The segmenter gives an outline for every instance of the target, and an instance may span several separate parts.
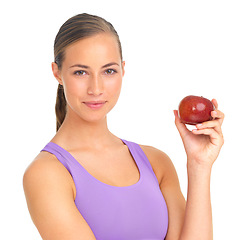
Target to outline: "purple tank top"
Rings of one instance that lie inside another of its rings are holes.
[[[140,177],[138,182],[131,186],[119,187],[113,186],[103,183],[95,178],[85,170],[77,160],[68,152],[58,145],[52,142],[48,143],[42,151],[47,151],[55,155],[58,159],[66,168],[70,173],[74,181],[76,189],[76,196],[75,203],[79,211],[86,221],[92,230],[97,240],[164,240],[167,232],[168,224],[168,213],[166,204],[160,189],[159,184],[148,159],[139,145],[130,141],[122,140],[128,147],[131,154],[136,163],[140,173]]]

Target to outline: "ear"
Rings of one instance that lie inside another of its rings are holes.
[[[62,84],[63,86],[63,82],[60,74],[60,71],[57,64],[54,62],[52,62],[52,71],[54,76],[61,86]]]
[[[125,73],[125,61],[122,61],[121,65],[122,63],[122,77],[124,77]]]

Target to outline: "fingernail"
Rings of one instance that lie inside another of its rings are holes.
[[[202,124],[197,124],[196,126],[199,128],[203,126]]]

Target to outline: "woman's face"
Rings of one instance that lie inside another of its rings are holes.
[[[59,83],[63,85],[67,104],[67,115],[72,115],[77,116],[86,121],[97,121],[103,119],[106,115],[115,105],[118,99],[120,93],[122,82],[122,78],[124,75],[124,64],[121,60],[118,44],[114,36],[104,33],[78,41],[65,49],[65,58],[62,64],[61,70],[58,70],[57,64],[53,63],[52,66],[53,72]]]

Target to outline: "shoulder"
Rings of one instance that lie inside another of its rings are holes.
[[[154,147],[146,145],[140,145],[140,146],[145,153],[146,154],[147,154],[152,158],[158,158],[165,159],[165,160],[169,159],[168,155],[166,154],[162,151]]]
[[[147,157],[159,182],[159,184],[162,184],[169,175],[169,178],[174,175],[175,179],[177,176],[176,171],[171,159],[170,158],[167,154],[160,150],[154,147],[145,145],[140,145],[140,146]]]
[[[48,177],[50,175],[55,174],[53,175],[58,175],[61,171],[62,170],[61,165],[58,161],[56,157],[54,155],[44,151],[42,152],[40,152],[28,167],[25,172],[23,177],[24,183],[30,178],[36,178],[44,176]]]
[[[23,178],[23,186],[25,191],[26,197],[27,197],[30,192],[33,193],[40,190],[40,189],[45,190],[43,189],[47,190],[47,188],[53,188],[57,186],[55,185],[70,187],[72,186],[72,180],[71,176],[65,167],[58,160],[54,155],[44,151],[39,153],[33,161],[28,167],[25,172]],[[66,182],[67,184],[69,186],[66,186]],[[65,185],[62,184],[65,183]]]
[[[65,167],[59,162],[55,156],[47,152],[41,152],[30,165],[25,172],[23,179],[23,184],[28,207],[32,219],[43,239],[61,240],[64,239],[74,240],[79,239],[95,239],[92,231],[76,207],[74,200],[74,194],[71,182],[72,180],[71,176]]]

